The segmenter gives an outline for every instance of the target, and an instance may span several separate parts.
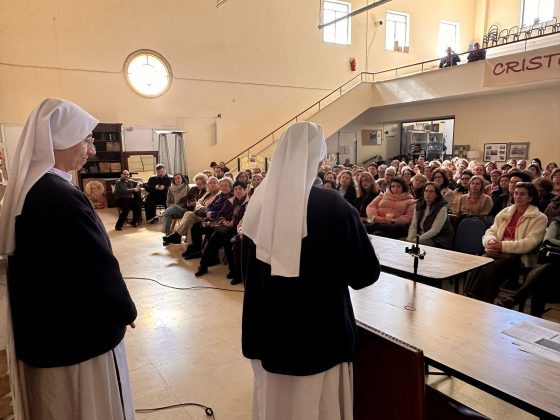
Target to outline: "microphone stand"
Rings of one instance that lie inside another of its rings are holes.
[[[418,273],[418,268],[419,260],[424,259],[424,257],[426,253],[425,251],[420,250],[419,243],[419,236],[421,235],[416,235],[416,243],[410,247],[406,247],[405,249],[405,253],[407,253],[411,255],[414,259],[414,264],[413,281],[415,282],[417,281]]]

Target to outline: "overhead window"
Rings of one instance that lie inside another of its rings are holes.
[[[351,27],[351,19],[347,18],[333,24],[325,26],[323,29],[323,40],[324,42],[350,45],[351,41],[350,33]],[[351,13],[351,5],[350,3],[331,0],[325,0],[323,7],[323,23],[326,24]]]
[[[528,26],[532,25],[537,22],[544,22],[548,21],[552,19],[554,15],[555,4],[555,0],[522,0],[522,26]]]
[[[459,25],[456,23],[440,21],[438,41],[438,55],[443,57],[446,53],[446,49],[450,47],[456,52],[458,52],[459,44]]]
[[[125,63],[125,74],[127,82],[136,93],[146,97],[157,97],[163,95],[169,88],[171,84],[171,70],[169,64],[159,53],[149,50],[138,50],[129,55]]]
[[[385,50],[400,50],[401,47],[409,46],[409,22],[410,18],[408,14],[388,11],[386,14],[386,35]]]

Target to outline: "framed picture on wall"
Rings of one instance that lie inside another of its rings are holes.
[[[470,151],[470,145],[454,145],[453,150],[453,156],[455,156],[461,158],[467,158],[467,152]]]
[[[485,161],[506,161],[507,151],[507,143],[484,143],[483,160]]]
[[[382,143],[382,131],[380,130],[362,130],[362,135],[361,137],[363,146],[374,145],[381,145]]]
[[[507,159],[528,159],[529,142],[523,142],[515,143],[513,142],[508,144],[508,152]]]

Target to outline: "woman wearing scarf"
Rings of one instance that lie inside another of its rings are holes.
[[[163,219],[163,231],[166,236],[170,234],[171,227],[173,218],[182,218],[187,211],[186,206],[182,203],[186,204],[186,200],[189,190],[189,184],[184,176],[179,173],[175,173],[173,177],[172,182],[167,192],[166,209],[161,215]]]
[[[243,249],[242,262],[245,285],[242,327],[242,353],[251,360],[254,376],[253,419],[263,419],[312,418],[320,420],[333,413],[340,413],[339,419],[352,419],[352,362],[356,355],[357,331],[347,286],[357,289],[373,284],[379,276],[380,266],[357,210],[336,191],[313,186],[320,163],[326,152],[326,145],[321,127],[311,122],[300,122],[289,127],[276,146],[268,174],[249,202],[243,221]],[[325,261],[324,244],[330,242],[336,237],[332,251],[338,258]],[[286,183],[284,175],[288,173],[299,182]],[[337,391],[327,394],[326,389]]]
[[[0,254],[8,255],[8,284],[10,312],[8,349],[16,418],[49,420],[68,419],[135,419],[123,340],[128,325],[133,327],[137,312],[121,275],[118,262],[112,253],[110,241],[102,224],[86,195],[71,183],[70,171],[79,170],[94,151],[91,133],[98,121],[73,103],[59,99],[45,99],[30,116],[23,130],[12,164],[12,170],[0,219]],[[47,242],[38,250],[35,240],[38,231]],[[43,275],[35,275],[37,266]]]

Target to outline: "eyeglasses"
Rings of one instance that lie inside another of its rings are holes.
[[[91,134],[84,139],[85,143],[86,141],[87,146],[91,148],[95,148],[94,140],[95,140]]]

